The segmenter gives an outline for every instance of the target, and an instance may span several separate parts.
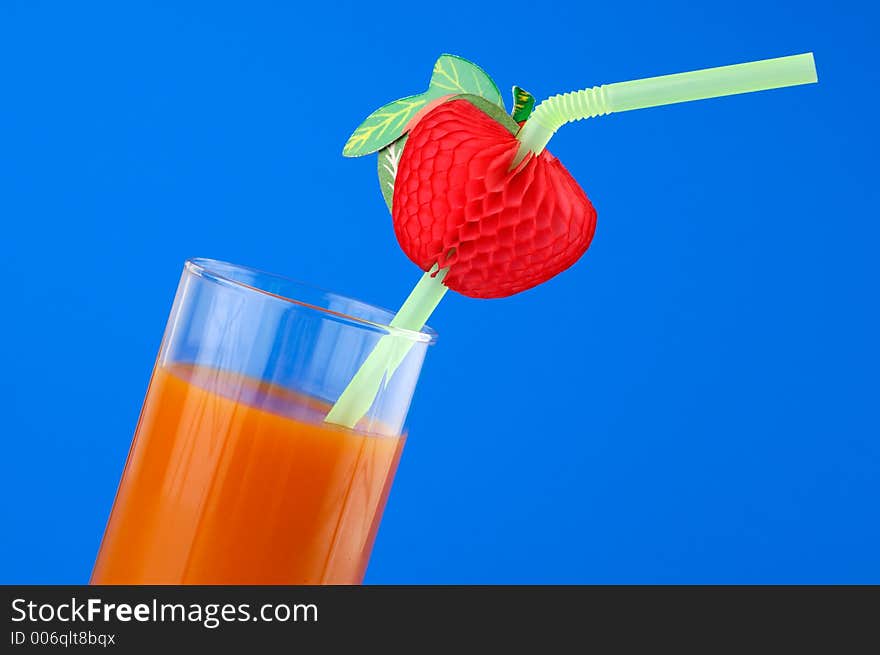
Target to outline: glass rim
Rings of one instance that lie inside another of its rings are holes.
[[[249,284],[226,273],[222,269],[240,270],[272,279],[319,294],[326,299],[337,299],[393,317],[396,313],[386,308],[333,292],[283,275],[268,272],[252,267],[209,258],[187,258],[184,268],[188,272],[215,283],[256,293],[325,315],[328,319],[350,324],[354,326],[407,339],[413,342],[431,345],[437,341],[438,333],[427,325],[420,330],[411,330],[372,320],[350,313],[342,312],[274,292]]]

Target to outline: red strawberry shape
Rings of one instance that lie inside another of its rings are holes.
[[[505,127],[466,100],[458,98],[435,107],[413,126],[405,146],[394,183],[392,213],[396,237],[407,256],[423,270],[450,267],[443,284],[463,295],[478,298],[506,297],[540,284],[574,264],[588,248],[595,230],[596,212],[583,190],[559,161],[546,150],[509,170],[520,143]]]

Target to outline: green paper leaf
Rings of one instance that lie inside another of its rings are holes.
[[[353,133],[344,147],[343,156],[356,157],[376,152],[398,139],[414,116],[429,103],[445,96],[462,94],[464,93],[479,96],[503,108],[503,101],[497,87],[490,77],[478,66],[460,57],[444,54],[435,63],[429,87],[424,93],[403,98],[390,103],[373,112]]]
[[[349,157],[356,157],[372,153],[384,147],[401,136],[405,127],[412,117],[431,100],[430,91],[422,94],[400,99],[386,105],[375,111],[355,130],[344,147],[343,155]]]
[[[435,63],[430,84],[429,91],[436,91],[437,97],[450,94],[472,94],[483,98],[503,108],[503,101],[500,91],[491,78],[477,65],[458,56],[443,54]]]
[[[520,123],[528,119],[535,105],[535,100],[534,96],[520,87],[514,85],[513,90],[514,107],[512,111],[513,120]]]
[[[392,212],[392,200],[395,181],[399,164],[408,135],[404,135],[398,139],[379,151],[378,162],[378,175],[380,187],[382,194],[389,211]]]

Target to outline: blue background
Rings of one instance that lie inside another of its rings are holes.
[[[398,249],[375,178],[375,158],[343,159],[341,145],[366,114],[391,99],[423,90],[439,53],[457,53],[482,65],[505,91],[516,82],[540,97],[585,86],[814,50],[821,85],[627,113],[565,127],[551,145],[598,207],[599,224],[592,248],[576,266],[545,285],[506,300],[474,301],[450,293],[432,321],[442,340],[430,351],[411,414],[411,433],[366,579],[375,583],[880,582],[878,371],[878,72],[876,3],[747,0],[739,3],[543,2],[530,15],[527,3],[413,2],[409,4],[254,2],[52,2],[5,0],[0,7],[0,272],[2,276],[0,460],[0,583],[79,583],[87,580],[111,504],[183,261],[188,256],[214,257],[279,272],[385,306],[398,306],[420,274]]]

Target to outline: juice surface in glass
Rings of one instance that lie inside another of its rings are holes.
[[[322,423],[327,406],[299,393],[210,367],[160,363],[155,370],[91,580],[93,584],[359,584],[362,580],[377,529],[404,442],[404,437],[368,434]]]

